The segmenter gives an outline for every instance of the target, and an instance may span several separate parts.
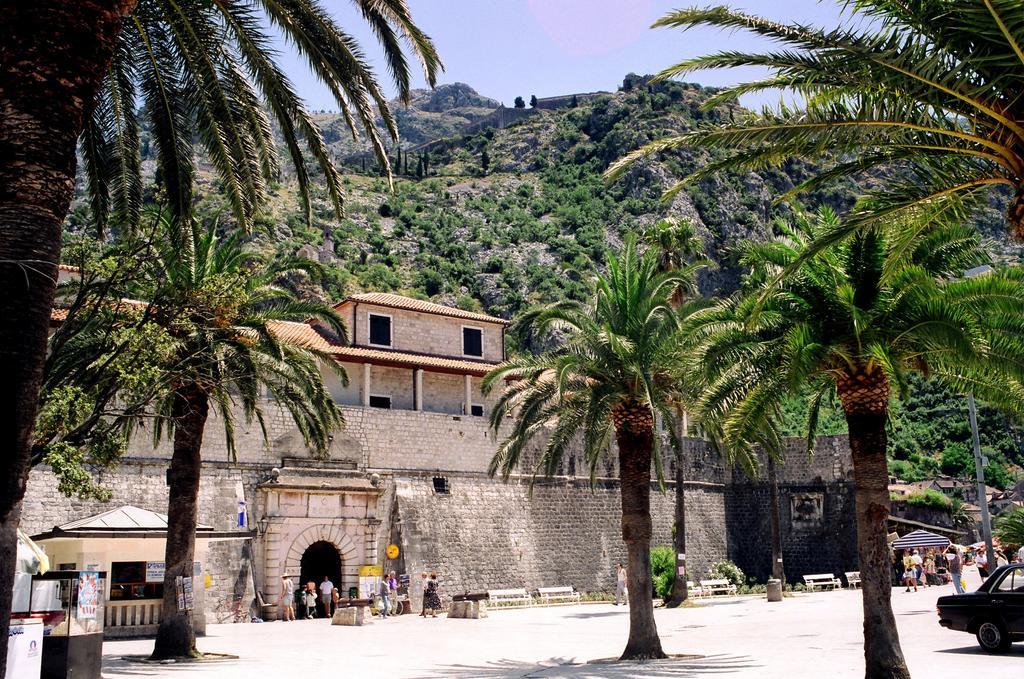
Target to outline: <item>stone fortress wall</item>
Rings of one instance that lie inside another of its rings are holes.
[[[334,438],[330,463],[314,462],[285,414],[267,409],[268,443],[263,442],[257,426],[238,423],[238,460],[228,461],[221,427],[213,420],[204,441],[204,475],[201,485],[199,521],[222,531],[234,528],[239,496],[247,500],[252,527],[262,513],[257,486],[269,478],[272,468],[299,465],[316,468],[326,478],[345,469],[378,477],[380,492],[375,516],[381,518],[376,547],[358,553],[383,555],[386,543],[396,540],[403,549],[396,568],[412,574],[437,569],[448,594],[514,586],[531,587],[571,584],[583,591],[612,589],[615,563],[626,560],[620,532],[619,497],[614,459],[601,462],[592,488],[587,466],[577,455],[568,456],[555,479],[538,479],[531,490],[528,476],[514,476],[506,483],[485,474],[496,444],[485,418],[437,413],[343,407],[348,427]],[[854,569],[856,564],[849,451],[844,437],[821,438],[811,460],[794,440],[784,465],[779,468],[785,560],[790,581],[799,581],[801,574]],[[728,557],[763,582],[770,567],[767,486],[722,463],[703,440],[687,439],[686,506],[689,579],[701,579],[712,562]],[[154,450],[143,434],[120,465],[99,475],[115,494],[109,504],[63,497],[58,493],[54,476],[44,467],[32,471],[22,525],[31,534],[126,503],[166,513],[166,444]],[[213,543],[203,570],[214,580],[206,598],[208,610],[230,596],[250,596],[259,588],[274,602],[277,582],[263,582],[264,548],[258,539]],[[655,544],[671,544],[675,484],[666,480],[664,492],[652,492]],[[665,446],[665,478],[674,479],[674,461]],[[448,492],[435,491],[435,477],[446,480]],[[522,468],[530,469],[534,460],[526,459]]]

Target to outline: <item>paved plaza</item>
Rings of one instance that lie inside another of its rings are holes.
[[[199,644],[202,650],[237,654],[240,659],[179,666],[156,666],[125,662],[120,656],[150,652],[152,640],[116,641],[104,644],[104,676],[110,679],[145,677],[240,679],[308,679],[316,677],[463,678],[712,677],[765,678],[824,677],[836,679],[863,678],[860,592],[843,591],[796,595],[773,605],[758,597],[732,597],[677,610],[656,610],[657,623],[666,652],[688,656],[654,663],[628,664],[595,662],[618,655],[625,643],[629,617],[624,607],[601,604],[495,611],[485,620],[403,617],[359,627],[332,627],[326,620],[212,626]],[[1024,664],[1024,645],[1016,644],[1006,656],[989,656],[980,651],[973,636],[944,630],[936,622],[935,599],[953,590],[949,585],[907,594],[900,588],[892,593],[903,646],[913,676],[1018,676]]]

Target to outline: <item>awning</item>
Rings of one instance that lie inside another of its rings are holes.
[[[16,572],[38,575],[46,573],[49,569],[49,561],[45,551],[35,544],[31,538],[19,528],[17,532],[17,555]]]
[[[100,538],[105,539],[143,538],[165,539],[167,530],[167,515],[129,505],[125,505],[111,510],[56,526],[50,531],[32,536],[33,540],[38,541]],[[218,540],[247,539],[255,537],[255,532],[250,530],[215,531],[210,525],[198,524],[196,528],[196,538],[202,540]]]
[[[939,535],[922,530],[917,530],[898,539],[891,544],[894,549],[906,549],[932,547],[947,547],[952,543],[949,539]]]

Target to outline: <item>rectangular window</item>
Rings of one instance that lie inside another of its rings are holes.
[[[368,343],[377,346],[392,347],[392,331],[391,324],[392,320],[390,316],[370,313],[368,316],[369,334]]]
[[[479,357],[483,357],[482,342],[482,330],[479,328],[463,327],[463,355],[468,356]]]
[[[371,395],[369,399],[370,407],[386,409],[391,409],[391,396],[385,396]]]
[[[146,582],[146,562],[112,562],[110,576],[111,580],[110,595],[110,600],[153,599],[163,598],[163,583]]]
[[[482,405],[473,404],[471,407],[471,415],[481,417],[484,415],[484,409]]]

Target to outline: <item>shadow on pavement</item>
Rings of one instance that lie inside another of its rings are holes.
[[[570,614],[563,617],[570,618],[581,619],[594,618],[611,617],[615,616],[628,615],[628,608],[625,609],[605,612],[583,613]]]
[[[209,675],[214,663],[144,663],[134,662],[118,656],[104,656],[101,675],[106,679],[113,677],[161,677],[166,676],[171,672],[182,675],[199,672]],[[216,660],[217,667],[238,667],[238,659]]]
[[[429,676],[474,679],[514,679],[644,679],[704,677],[720,674],[724,675],[759,667],[749,656],[714,655],[699,658],[685,657],[643,662],[596,662],[586,663],[564,658],[552,658],[540,664],[506,660],[500,660],[481,665],[454,665],[433,670]]]
[[[980,646],[975,645],[956,648],[942,649],[935,652],[942,653],[964,655],[974,655],[980,658],[995,657],[1000,657],[983,651]],[[1002,657],[1024,656],[1024,646],[1015,643],[1008,652],[1001,654]]]

